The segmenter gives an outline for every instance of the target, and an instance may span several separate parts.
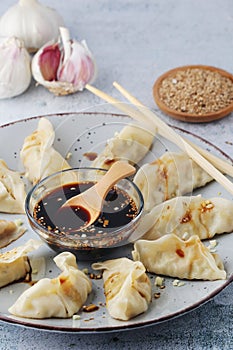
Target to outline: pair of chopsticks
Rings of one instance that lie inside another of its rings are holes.
[[[145,106],[118,83],[114,82],[113,85],[129,102],[137,108],[137,110],[127,104],[116,99],[96,88],[88,84],[86,85],[86,89],[107,102],[113,105],[137,121],[148,125],[152,128],[154,133],[158,132],[162,136],[171,141],[188,154],[190,158],[194,161],[229,192],[233,195],[233,183],[223,175],[223,173],[233,177],[233,166],[221,159],[184,138],[177,133],[154,113]]]

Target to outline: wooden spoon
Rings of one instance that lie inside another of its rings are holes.
[[[103,202],[107,194],[113,185],[117,183],[120,180],[128,176],[133,175],[136,171],[135,167],[134,167],[125,161],[116,161],[101,179],[94,185],[84,192],[69,199],[61,206],[60,210],[68,208],[75,208],[78,217],[84,217],[89,219],[84,221],[82,228],[87,227],[94,223],[99,216],[103,205]],[[78,225],[77,229],[80,229],[80,225]]]

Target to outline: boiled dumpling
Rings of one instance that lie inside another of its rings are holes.
[[[198,236],[193,236],[185,241],[173,234],[169,234],[154,241],[140,240],[135,242],[132,254],[135,261],[141,261],[147,270],[152,273],[185,279],[219,280],[226,279],[226,273],[222,262],[218,254],[212,253],[209,250],[200,240]]]
[[[165,152],[162,156],[151,163],[143,164],[134,177],[134,181],[141,191],[143,195],[145,205],[144,206],[145,210],[150,210],[156,205],[168,199],[190,193],[196,188],[203,186],[212,180],[209,174],[207,173],[198,165],[185,153]]]
[[[34,184],[35,184],[45,177],[54,173],[58,171],[71,168],[66,160],[61,156],[61,154],[54,149],[53,145],[55,134],[53,127],[49,120],[45,118],[40,118],[37,129],[30,135],[25,138],[20,154],[21,159],[24,167],[26,171],[26,177]],[[73,180],[72,175],[70,181],[76,180],[74,178]]]
[[[145,269],[142,263],[138,262],[133,262],[132,260],[125,258],[120,258],[118,259],[110,260],[100,263],[95,263],[92,265],[93,269],[99,270],[103,270],[104,289],[106,300],[106,305],[109,313],[113,318],[121,320],[128,320],[146,311],[151,300],[151,286],[150,281],[145,272]]]
[[[23,235],[26,230],[24,226],[22,225],[20,221],[15,221],[1,220],[0,218],[0,248],[6,247],[8,245],[12,242],[16,240]]]
[[[193,235],[198,235],[201,240],[212,238],[215,234],[229,233],[233,231],[233,202],[230,200],[218,197],[209,199],[205,199],[199,195],[197,196],[182,196],[171,199],[154,207],[150,212],[145,214],[135,232],[133,237],[137,237],[138,232],[142,238],[149,240],[154,240],[168,233],[173,233],[182,238],[188,238]]]
[[[78,269],[75,256],[71,253],[67,252],[63,252],[54,258],[55,263],[62,272],[57,278],[50,279],[48,278],[44,278],[40,280],[35,284],[24,292],[21,295],[9,309],[9,312],[17,316],[38,319],[57,317],[60,318],[68,318],[73,316],[83,305],[92,289],[92,284],[89,278],[83,272]]]
[[[22,278],[25,278],[30,271],[30,262],[27,254],[39,248],[42,244],[42,242],[31,239],[27,243],[23,245],[6,252],[0,254],[0,288],[7,285]]]
[[[18,172],[10,170],[4,160],[0,160],[0,211],[7,213],[24,213],[24,204],[26,196],[25,186]]]
[[[123,160],[127,161],[132,164],[137,164],[146,154],[150,148],[152,144],[154,137],[153,133],[137,125],[127,125],[118,133],[116,133],[114,137],[108,140],[104,149],[97,157],[92,164],[93,167],[96,167],[108,169],[115,161],[119,160]]]

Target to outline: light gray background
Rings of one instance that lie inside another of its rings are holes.
[[[233,0],[156,0],[152,1],[132,0],[71,0],[65,1],[41,0],[44,4],[56,8],[62,15],[73,36],[80,40],[85,38],[96,59],[99,73],[95,85],[99,88],[119,98],[119,94],[112,88],[112,83],[115,79],[150,108],[155,110],[165,121],[192,131],[214,143],[233,157],[233,115],[209,124],[188,124],[176,121],[162,114],[155,105],[152,95],[152,87],[156,78],[168,69],[187,64],[201,64],[214,65],[233,73]],[[233,349],[233,286],[230,285],[211,301],[188,314],[156,326],[119,333],[82,335],[78,334],[64,334],[28,329],[17,326],[0,323],[0,349],[41,349],[97,349],[148,349]],[[28,91],[22,95],[8,100],[0,100],[0,125],[22,118],[50,113],[89,110],[116,111],[113,107],[106,105],[87,91],[64,97],[55,97],[42,87],[36,87],[34,80]],[[0,16],[15,1],[5,0],[0,2]]]

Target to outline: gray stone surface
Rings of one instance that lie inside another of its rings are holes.
[[[41,0],[45,4],[56,8],[63,16],[71,34],[79,39],[85,39],[95,55],[99,72],[95,85],[116,97],[120,95],[111,87],[114,80],[118,81],[150,108],[155,110],[166,121],[191,131],[211,141],[233,157],[233,115],[209,124],[189,124],[175,121],[161,113],[153,102],[152,87],[156,78],[168,69],[186,64],[202,64],[213,65],[233,72],[233,0],[119,0],[115,1],[105,0],[71,0],[67,1]],[[170,321],[151,327],[119,333],[82,335],[54,333],[24,328],[0,322],[0,349],[8,350],[22,349],[26,350],[33,349],[103,349],[148,349],[233,349],[233,286],[231,285],[206,304],[187,314]],[[106,105],[87,91],[64,97],[55,97],[42,87],[37,87],[33,81],[26,94],[7,100],[0,100],[0,124],[31,116],[49,113],[88,110],[116,111],[113,107]],[[0,15],[16,1],[10,0],[0,1]]]

